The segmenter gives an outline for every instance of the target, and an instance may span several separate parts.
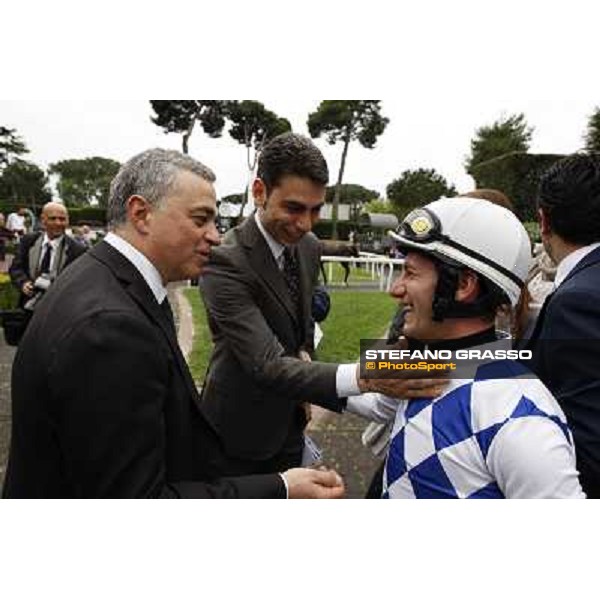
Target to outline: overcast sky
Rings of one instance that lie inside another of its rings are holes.
[[[524,112],[528,122],[534,129],[531,148],[532,152],[569,153],[581,148],[586,122],[595,105],[600,105],[600,96],[582,86],[576,95],[559,91],[550,98],[541,87],[539,95],[529,92],[525,98],[515,90],[514,98],[501,100],[481,94],[471,96],[444,94],[425,87],[418,93],[400,93],[395,97],[382,98],[382,112],[391,122],[373,150],[365,150],[357,142],[350,146],[344,182],[361,184],[384,195],[386,186],[404,170],[422,167],[434,168],[461,191],[466,191],[474,185],[462,166],[477,127],[514,112]],[[154,146],[181,149],[181,135],[166,134],[150,121],[151,107],[146,100],[84,100],[70,101],[0,100],[0,124],[17,129],[31,151],[27,158],[43,166],[62,159],[102,156],[123,161],[139,151]],[[207,138],[199,127],[193,133],[189,152],[215,170],[219,195],[241,192],[245,183],[245,149],[225,133],[220,139]],[[272,110],[290,120],[294,131],[307,134],[306,116],[318,106],[319,100],[282,99],[256,98]],[[331,147],[323,138],[315,141],[326,155],[332,183],[336,180],[342,149],[341,143]]]
[[[476,129],[505,115],[523,112],[533,129],[531,152],[570,153],[582,148],[587,119],[600,101],[599,51],[595,0],[558,1],[505,0],[493,4],[468,0],[421,0],[388,13],[383,0],[370,0],[369,6],[347,0],[341,13],[335,3],[307,0],[285,21],[270,2],[237,3],[233,20],[233,3],[228,0],[212,3],[210,19],[203,7],[195,16],[181,0],[171,0],[169,15],[185,14],[188,18],[166,22],[162,10],[145,10],[142,30],[139,9],[120,1],[107,0],[103,6],[70,4],[65,14],[83,19],[85,27],[55,21],[51,33],[45,25],[65,2],[38,4],[36,20],[30,20],[28,4],[10,4],[16,18],[3,31],[5,48],[19,48],[2,65],[0,87],[0,125],[17,129],[31,151],[27,158],[43,166],[62,159],[103,156],[122,161],[151,146],[181,149],[181,135],[167,134],[151,123],[149,98],[252,98],[291,121],[294,131],[307,134],[306,119],[323,98],[381,98],[382,112],[391,121],[373,150],[365,150],[356,142],[350,146],[344,182],[362,184],[384,195],[386,186],[406,169],[434,168],[462,192],[474,186],[463,165]],[[217,173],[217,189],[219,196],[240,192],[246,184],[245,149],[224,133],[221,139],[209,139],[198,128],[191,137],[190,152]],[[336,181],[342,148],[316,139],[329,164],[331,183]],[[26,25],[28,43],[14,24],[20,17]]]

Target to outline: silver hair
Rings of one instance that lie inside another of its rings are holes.
[[[127,210],[127,200],[134,195],[142,196],[154,207],[159,206],[173,189],[176,175],[181,171],[186,171],[196,174],[209,183],[213,183],[216,178],[212,170],[196,160],[177,151],[154,148],[145,151],[135,156],[121,166],[119,171],[111,183],[107,210],[108,224],[111,230],[126,222]]]

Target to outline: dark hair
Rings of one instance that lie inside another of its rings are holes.
[[[327,185],[329,178],[327,164],[321,152],[309,138],[293,133],[285,133],[275,137],[267,143],[261,152],[259,157],[257,175],[265,184],[267,195],[280,183],[283,177],[291,175],[309,179],[316,184]]]
[[[581,153],[569,156],[552,165],[544,174],[541,179],[538,192],[537,205],[544,211],[552,231],[569,243],[580,245],[587,245],[600,240],[600,154],[585,154]]]

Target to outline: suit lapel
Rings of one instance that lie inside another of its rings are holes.
[[[111,246],[105,242],[101,242],[89,251],[89,253],[108,266],[123,285],[125,291],[135,302],[152,323],[161,330],[168,342],[183,378],[193,399],[196,403],[198,396],[197,390],[171,324],[167,320],[161,308],[151,290],[142,276],[129,260]]]
[[[39,266],[43,237],[43,233],[36,238],[34,242],[29,249],[28,255],[29,267],[29,272],[31,280],[36,280],[38,273],[38,264]]]
[[[243,224],[238,231],[240,243],[245,248],[248,259],[254,271],[262,280],[276,298],[285,308],[295,324],[299,326],[297,308],[292,300],[281,272],[266,241],[256,225],[253,213]]]
[[[62,239],[58,249],[58,258],[55,267],[55,271],[58,275],[64,268],[68,258],[69,248],[70,248],[66,234],[65,234]]]

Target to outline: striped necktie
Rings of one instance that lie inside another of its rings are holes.
[[[284,259],[283,270],[283,275],[291,297],[294,303],[298,303],[300,296],[300,277],[298,263],[295,253],[292,249],[285,247],[283,254]]]

